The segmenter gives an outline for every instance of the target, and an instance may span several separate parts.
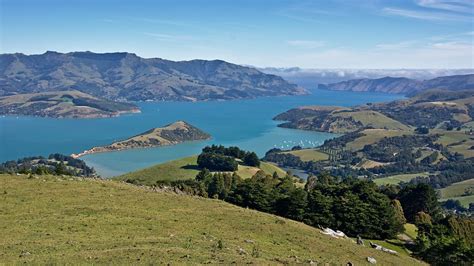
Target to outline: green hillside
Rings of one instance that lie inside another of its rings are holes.
[[[470,203],[474,203],[474,179],[471,179],[460,182],[454,183],[447,187],[440,190],[441,201],[449,200],[447,199],[459,200],[464,207],[468,208]]]
[[[194,179],[200,170],[197,164],[197,156],[192,156],[156,165],[133,172],[128,173],[114,178],[114,179],[123,181],[126,180],[135,180],[135,184],[154,185],[158,181],[168,181],[179,180]],[[243,178],[249,178],[261,169],[267,173],[272,174],[276,171],[279,176],[283,176],[287,173],[280,168],[272,164],[265,162],[261,162],[260,168],[239,165],[237,173]]]
[[[390,185],[390,184],[394,185],[398,184],[402,182],[408,182],[413,179],[420,176],[421,177],[425,177],[429,176],[429,173],[425,172],[420,172],[422,173],[408,174],[402,174],[379,178],[372,180],[378,185]]]
[[[412,265],[421,263],[404,255],[392,255],[366,247],[359,246],[349,240],[340,240],[321,234],[318,229],[300,223],[232,205],[222,201],[153,191],[127,184],[113,181],[65,178],[42,176],[37,179],[24,176],[0,175],[1,199],[2,203],[0,225],[0,262],[7,264],[33,263],[38,264],[159,264],[173,262],[177,264],[227,264],[234,263],[241,264],[254,263],[261,264],[306,263],[313,261],[319,264],[344,264],[350,261],[356,265],[366,264],[367,256],[374,257],[379,265]]]
[[[378,112],[370,110],[360,110],[362,111],[346,112],[339,112],[334,114],[334,116],[346,118],[351,118],[361,123],[365,127],[369,126],[370,127],[378,129],[397,130],[403,130],[407,131],[411,129],[403,124]]]
[[[285,153],[292,154],[298,157],[303,161],[307,162],[308,161],[314,161],[327,160],[329,157],[329,155],[316,149],[301,149],[303,150],[299,150],[284,152]]]

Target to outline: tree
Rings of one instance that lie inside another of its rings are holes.
[[[198,174],[195,179],[202,182],[207,183],[212,179],[212,175],[210,171],[206,168],[203,168]]]
[[[249,166],[259,167],[260,165],[260,161],[258,157],[255,152],[247,152],[244,157],[243,160],[244,164],[245,164]]]
[[[211,181],[208,186],[208,193],[209,197],[214,198],[225,199],[227,195],[225,188],[225,183],[223,174],[219,173],[215,173],[217,174],[214,174]]]
[[[424,126],[420,126],[422,127],[417,127],[415,130],[415,131],[417,134],[421,134],[425,135],[429,133],[429,128]]]
[[[414,223],[416,215],[420,212],[424,212],[428,214],[435,219],[439,217],[440,211],[439,204],[437,200],[437,196],[436,192],[430,185],[421,183],[416,185],[410,185],[406,186],[400,191],[399,196],[399,200],[403,208],[404,213],[406,218],[409,222]]]
[[[396,200],[392,200],[391,203],[392,207],[394,208],[395,214],[394,218],[397,220],[397,224],[401,225],[400,226],[398,229],[399,231],[403,231],[404,229],[403,225],[406,223],[406,219],[403,212],[403,209],[400,202],[399,201],[395,199]]]
[[[62,162],[56,164],[55,169],[54,171],[56,175],[67,175],[70,173],[67,170],[67,169],[64,163]]]

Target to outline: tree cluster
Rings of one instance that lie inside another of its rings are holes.
[[[198,157],[198,164],[200,168],[206,168],[212,171],[236,171],[238,167],[237,159],[241,160],[245,165],[256,167],[260,167],[260,160],[255,152],[244,151],[237,147],[229,147],[227,148],[221,145],[213,145],[211,146],[207,146],[203,148],[202,152]]]
[[[338,182],[329,175],[313,176],[305,188],[296,187],[294,178],[287,176],[281,178],[277,175],[267,175],[261,170],[251,178],[243,180],[235,173],[217,173],[213,174],[205,168],[196,177],[195,181],[180,181],[174,185],[180,185],[182,189],[193,192],[191,194],[220,199],[238,205],[304,222],[309,225],[317,227],[329,227],[343,231],[347,234],[353,236],[360,235],[364,237],[381,239],[394,237],[402,228],[403,220],[403,214],[387,196],[380,192],[373,182],[353,179]]]

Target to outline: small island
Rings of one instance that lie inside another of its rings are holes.
[[[58,91],[23,94],[16,94],[8,96],[0,97],[0,114],[7,115],[21,115],[60,118],[98,118],[113,117],[128,113],[139,113],[140,109],[132,103],[116,102],[95,97],[79,91],[72,90],[70,91]]]
[[[164,127],[158,128],[154,128],[140,134],[127,139],[126,140],[118,141],[106,146],[102,146],[94,147],[81,153],[70,155],[74,158],[78,158],[85,155],[97,153],[126,150],[128,149],[147,148],[174,145],[184,142],[189,141],[206,140],[212,137],[208,134],[184,121],[177,121]]]

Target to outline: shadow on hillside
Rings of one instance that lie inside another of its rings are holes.
[[[201,170],[198,165],[187,165],[180,167],[181,169],[194,170]]]

